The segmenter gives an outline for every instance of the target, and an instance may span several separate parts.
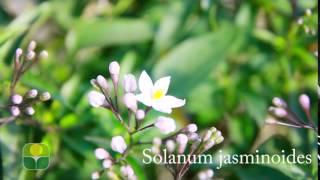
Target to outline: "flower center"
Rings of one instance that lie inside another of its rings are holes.
[[[152,98],[156,100],[157,100],[164,96],[164,92],[161,90],[156,90],[153,94]]]

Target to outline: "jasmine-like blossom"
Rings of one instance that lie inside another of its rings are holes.
[[[282,118],[287,116],[288,115],[287,111],[283,108],[275,107],[270,107],[269,109],[269,113],[270,112],[276,116],[277,117]]]
[[[133,179],[135,175],[135,174],[131,166],[129,165],[124,165],[126,166],[121,166],[120,171],[123,176],[129,178],[129,179]]]
[[[95,155],[97,159],[102,160],[107,158],[111,156],[110,155],[105,149],[101,148],[97,148],[95,151]]]
[[[126,93],[130,93],[135,92],[137,88],[137,84],[135,76],[132,74],[126,74],[125,76],[124,74],[123,86],[124,90]]]
[[[157,120],[155,124],[155,128],[156,126],[160,131],[160,132],[164,134],[168,134],[175,131],[176,128],[175,121],[171,118],[160,116]]]
[[[107,103],[105,97],[102,93],[95,91],[90,91],[88,94],[88,100],[91,106],[96,107],[100,107],[106,104]]]
[[[127,146],[123,137],[121,136],[116,136],[112,138],[111,142],[111,146],[112,150],[118,152],[122,154],[127,148]]]
[[[148,74],[144,71],[143,71],[139,79],[139,88],[141,92],[141,93],[136,96],[137,100],[146,105],[147,106],[151,107],[159,112],[170,113],[172,112],[172,108],[175,108],[183,106],[185,104],[185,100],[182,100],[177,98],[173,96],[166,95],[167,92],[169,87],[170,81],[170,77],[165,77],[161,78],[154,83],[154,85],[152,81]]]

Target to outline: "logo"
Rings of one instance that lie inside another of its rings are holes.
[[[24,145],[23,150],[22,159],[23,165],[26,169],[33,170],[42,170],[48,168],[50,160],[50,154],[48,146],[44,144],[40,143],[29,143]]]

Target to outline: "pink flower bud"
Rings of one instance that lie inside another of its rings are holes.
[[[185,150],[186,146],[188,142],[188,137],[184,134],[178,134],[176,139],[178,146],[178,153],[183,153]]]
[[[174,141],[173,140],[170,140],[166,141],[166,147],[169,153],[171,153],[175,150],[175,146],[176,146]]]
[[[33,107],[26,107],[25,112],[26,114],[31,116],[35,114],[35,111]]]
[[[196,124],[189,124],[187,127],[187,131],[193,133],[197,131],[197,129],[198,129]]]
[[[41,51],[39,55],[40,59],[47,59],[49,55],[47,51],[46,50],[42,50],[44,51]]]
[[[120,66],[118,62],[114,61],[110,63],[109,67],[109,71],[114,84],[118,84],[120,71]]]
[[[12,106],[10,109],[10,111],[13,117],[14,116],[16,117],[19,116],[21,112],[20,113],[20,109],[16,106]]]
[[[16,49],[16,57],[20,57],[22,55],[23,51],[21,48],[17,48],[19,49]]]
[[[287,103],[282,99],[278,97],[274,97],[272,101],[273,104],[278,107],[287,107]]]
[[[88,94],[88,99],[91,106],[96,107],[100,107],[106,104],[106,100],[104,95],[102,93],[95,91],[90,91]]]
[[[310,99],[306,94],[302,94],[301,96],[300,94],[299,101],[299,102],[303,109],[308,110],[310,109]]]
[[[135,76],[131,74],[128,74],[124,76],[123,85],[125,92],[129,93],[131,92],[135,92],[137,88],[137,84]]]
[[[49,92],[45,92],[40,95],[40,100],[43,101],[47,101],[51,99],[51,94]]]
[[[160,116],[157,120],[155,124],[155,128],[156,126],[160,131],[160,132],[164,134],[168,134],[174,131],[175,131],[176,128],[175,121],[171,118]]]
[[[95,151],[95,154],[96,158],[100,160],[105,159],[109,157],[110,157],[110,155],[105,149],[101,148],[97,148]]]
[[[32,51],[35,50],[36,46],[36,42],[35,41],[31,41],[28,46],[28,51]]]
[[[192,141],[198,140],[199,139],[199,135],[196,133],[192,133],[188,134],[188,139]]]
[[[100,176],[99,172],[93,172],[91,175],[91,179],[94,180],[96,180],[100,178]]]
[[[139,108],[136,112],[136,118],[137,120],[141,120],[144,119],[145,115],[145,111],[140,109]]]
[[[288,113],[287,112],[285,109],[281,108],[275,108],[273,114],[274,112],[274,115],[280,118],[286,117]]]
[[[153,140],[153,145],[158,147],[161,146],[162,141],[161,138],[155,137]]]
[[[108,85],[107,81],[102,75],[98,75],[96,81],[97,83],[102,89],[107,90],[108,90]]]
[[[213,131],[209,130],[207,131],[206,131],[203,137],[203,141],[207,141],[211,138],[212,134],[212,132]]]
[[[28,51],[27,55],[26,56],[27,60],[33,60],[34,59],[36,55],[34,51]]]
[[[22,96],[18,94],[14,94],[11,98],[11,100],[13,104],[17,104],[17,105],[22,103],[23,99],[23,97]]]
[[[133,170],[131,166],[129,165],[125,165],[127,166],[122,166],[120,169],[121,174],[126,177],[130,177],[135,175]]]
[[[27,98],[36,98],[38,94],[38,91],[36,89],[32,89],[28,91],[26,95]]]
[[[138,107],[137,106],[137,101],[135,95],[132,93],[126,93],[124,96],[123,100],[125,105],[126,105],[127,108],[134,112],[136,112]]]
[[[102,164],[105,169],[109,169],[113,164],[113,162],[109,159],[105,159]]]
[[[111,146],[112,150],[118,152],[122,154],[123,153],[124,153],[127,148],[127,146],[123,137],[121,136],[116,136],[112,138],[111,142]]]

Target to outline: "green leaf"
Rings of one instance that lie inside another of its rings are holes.
[[[183,96],[184,97],[190,93],[193,89],[203,82],[214,69],[217,64],[225,59],[229,52],[234,50],[232,45],[239,40],[238,37],[242,35],[240,31],[236,31],[237,28],[232,26],[227,26],[216,32],[203,35],[199,37],[189,39],[183,42],[174,49],[156,64],[153,73],[156,77],[168,76],[169,75],[174,77],[170,88],[175,95]]]
[[[66,40],[66,45],[68,49],[72,52],[78,49],[89,47],[105,46],[120,45],[126,45],[130,44],[147,42],[152,38],[153,34],[152,28],[148,22],[138,19],[116,19],[108,20],[100,19],[88,20],[80,19],[76,21],[75,20],[73,29],[68,33]]]

